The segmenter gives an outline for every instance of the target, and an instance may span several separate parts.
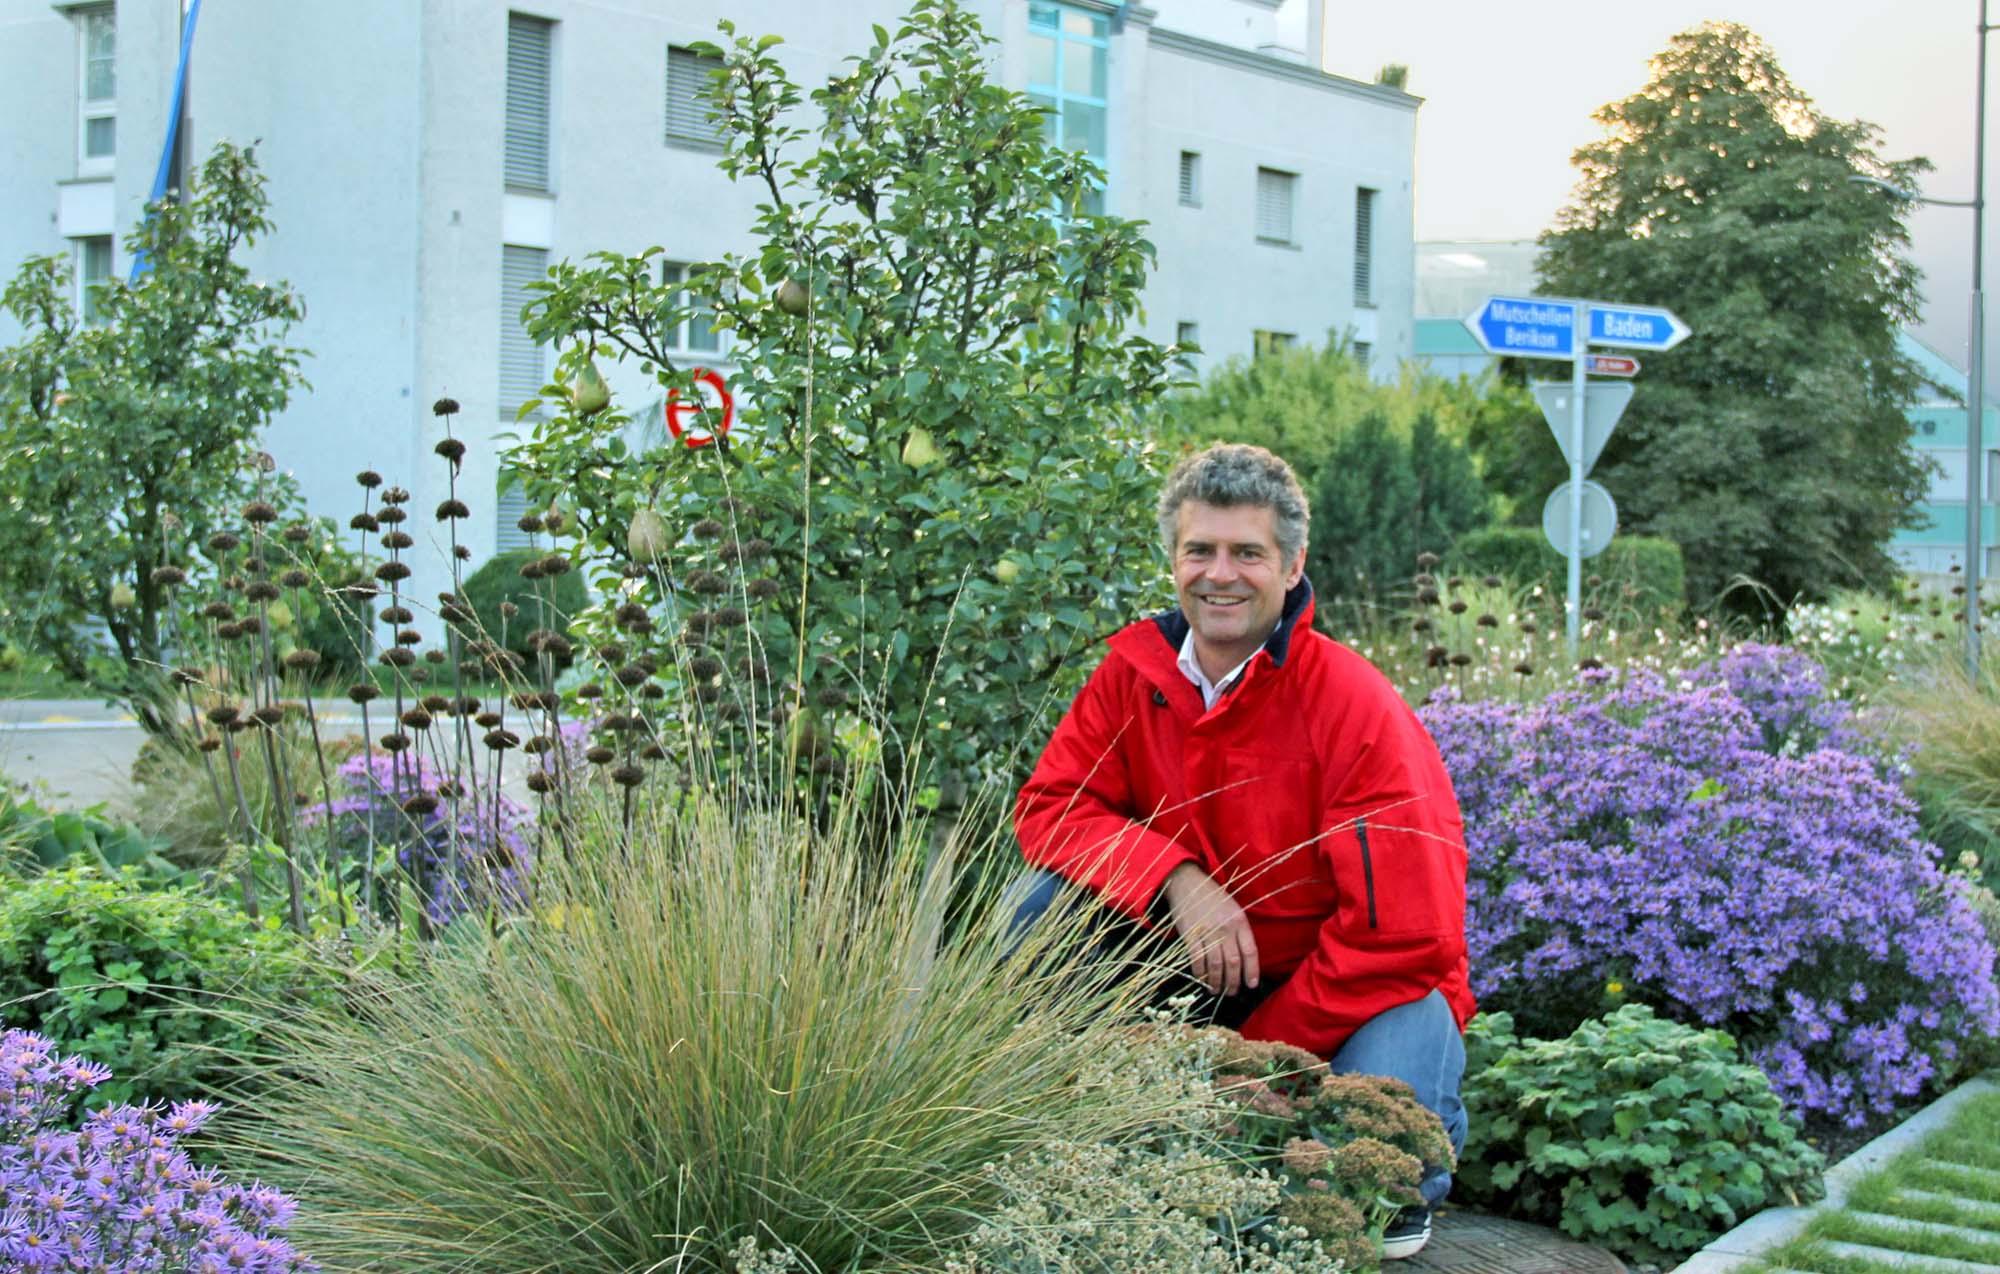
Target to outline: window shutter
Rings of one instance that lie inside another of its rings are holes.
[[[499,403],[501,419],[512,421],[522,403],[539,396],[545,379],[542,347],[533,341],[522,324],[521,311],[531,298],[527,285],[541,279],[548,270],[548,252],[542,249],[504,245],[501,285]]]
[[[1190,151],[1181,151],[1179,165],[1179,203],[1184,206],[1200,206],[1200,186],[1199,175],[1200,157],[1199,153]]]
[[[1376,191],[1368,188],[1356,188],[1354,278],[1354,303],[1360,306],[1373,306],[1372,281],[1372,221]]]
[[[1287,244],[1293,243],[1293,199],[1295,175],[1260,167],[1257,171],[1256,230],[1258,239]]]
[[[519,522],[528,510],[528,503],[524,488],[516,481],[507,484],[505,489],[496,491],[494,508],[496,521],[495,542],[495,554],[515,549],[532,547],[532,536],[519,528]]]
[[[685,48],[669,47],[667,58],[665,121],[665,137],[670,142],[720,147],[723,141],[719,123],[708,118],[711,107],[707,95],[712,73],[720,68],[720,59],[700,56]]]
[[[510,12],[508,29],[504,171],[505,185],[510,187],[543,192],[549,189],[550,92],[552,22]]]

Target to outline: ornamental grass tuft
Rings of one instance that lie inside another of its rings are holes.
[[[851,800],[813,814],[694,780],[678,796],[641,803],[629,836],[619,795],[578,796],[575,864],[543,855],[526,915],[430,948],[415,974],[360,988],[358,1012],[321,1014],[286,1030],[253,1119],[238,1126],[237,1163],[300,1198],[299,1240],[332,1268],[409,1271],[601,1271],[734,1269],[730,1253],[748,1243],[795,1254],[819,1269],[923,1268],[975,1227],[998,1191],[984,1166],[1055,1142],[1094,1143],[1174,1115],[1171,1099],[1078,1084],[1103,1045],[1087,1028],[1136,1016],[1146,979],[1112,985],[1109,969],[1087,960],[1085,918],[1038,923],[1013,951],[1000,879],[960,866],[996,857],[912,823],[887,846]]]

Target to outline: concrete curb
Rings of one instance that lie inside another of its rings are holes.
[[[1841,1209],[1847,1195],[1859,1180],[1915,1146],[1950,1121],[1961,1105],[1984,1093],[2000,1092],[2000,1084],[1991,1072],[1966,1081],[1901,1124],[1878,1136],[1829,1169],[1825,1176],[1826,1198],[1809,1206],[1766,1209],[1740,1223],[1677,1266],[1670,1274],[1716,1274],[1737,1269],[1758,1258],[1758,1254],[1794,1239],[1820,1212]]]

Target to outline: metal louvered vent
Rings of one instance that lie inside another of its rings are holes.
[[[502,420],[512,421],[523,402],[539,396],[545,377],[542,347],[529,336],[521,320],[521,311],[531,298],[526,285],[541,279],[548,270],[548,252],[543,249],[503,245],[500,309],[499,407]]]
[[[667,57],[664,139],[673,144],[720,147],[723,141],[719,124],[709,119],[710,105],[708,94],[712,74],[721,68],[721,59],[701,56],[685,48],[669,47]]]
[[[1377,191],[1367,188],[1357,188],[1355,213],[1354,284],[1354,303],[1358,306],[1370,306],[1374,304],[1372,285],[1373,212]]]
[[[504,184],[510,188],[541,192],[549,190],[551,49],[553,24],[546,20],[510,12],[508,27],[504,162]]]
[[[1295,174],[1260,167],[1257,171],[1256,206],[1256,236],[1259,240],[1286,245],[1293,244]]]

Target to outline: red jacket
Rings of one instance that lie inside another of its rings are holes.
[[[1464,935],[1466,855],[1459,807],[1435,745],[1400,695],[1366,659],[1311,629],[1311,586],[1303,582],[1289,594],[1277,631],[1212,710],[1176,663],[1189,624],[1177,610],[1133,624],[1109,639],[1110,652],[1060,723],[1016,803],[1016,828],[1027,860],[1092,890],[1114,908],[1143,923],[1167,876],[1181,863],[1195,862],[1232,893],[1251,919],[1263,979],[1287,978],[1250,1016],[1242,1032],[1330,1056],[1358,1026],[1385,1010],[1441,989],[1461,1027],[1473,1012]]]

